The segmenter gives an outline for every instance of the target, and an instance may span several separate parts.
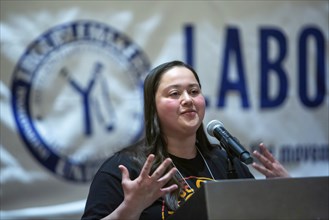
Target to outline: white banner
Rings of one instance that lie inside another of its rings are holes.
[[[100,163],[116,151],[138,139],[143,134],[142,81],[149,70],[161,63],[177,59],[191,64],[200,75],[203,93],[207,100],[205,124],[214,119],[221,121],[229,132],[238,138],[243,145],[251,151],[263,141],[294,177],[329,176],[329,118],[328,69],[329,33],[328,26],[329,4],[325,1],[95,1],[1,1],[1,79],[0,83],[1,111],[0,179],[1,187],[0,219],[77,219],[81,217],[91,180]],[[250,167],[257,179],[262,177]]]

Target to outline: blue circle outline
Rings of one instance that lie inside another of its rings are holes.
[[[45,58],[55,51],[59,49],[61,45],[54,47],[45,54],[43,58],[35,67],[33,72],[27,74],[32,74],[28,82],[18,78],[19,72],[22,70],[21,65],[39,42],[47,39],[52,33],[61,31],[74,26],[81,25],[93,25],[98,28],[102,28],[106,32],[110,31],[125,39],[125,43],[134,45],[142,59],[144,63],[144,72],[138,73],[136,68],[135,73],[139,78],[149,70],[150,66],[147,56],[130,38],[111,27],[105,24],[95,21],[79,20],[77,21],[71,22],[53,27],[42,34],[28,46],[16,65],[13,74],[11,92],[12,90],[12,97],[11,102],[15,120],[20,136],[32,155],[44,166],[53,173],[60,176],[66,180],[77,182],[89,182],[91,178],[84,178],[77,180],[71,172],[70,174],[70,168],[77,165],[82,172],[87,173],[90,166],[95,168],[99,166],[99,162],[85,164],[76,162],[65,156],[59,156],[50,148],[37,131],[31,118],[31,110],[29,105],[30,101],[30,94],[33,80],[37,71],[43,62]],[[56,172],[56,166],[59,161],[65,159],[64,170],[68,171],[61,175]],[[109,44],[105,41],[98,41],[87,37],[85,38],[71,41],[65,43],[69,43],[81,41],[93,41],[105,45]],[[43,149],[39,146],[35,146],[35,143],[30,138],[26,131],[26,129],[30,130],[43,148]],[[135,141],[143,134],[143,123],[141,123],[141,127],[133,139]],[[18,93],[24,88],[26,92],[22,103],[19,103],[18,97],[22,97]],[[115,55],[123,56],[129,61],[121,52],[113,48],[117,52]],[[40,151],[48,155],[47,159],[42,158]],[[142,90],[143,84],[140,79],[138,87]],[[129,69],[134,67],[133,63],[128,62],[130,65]],[[19,107],[20,107],[27,112],[21,113]],[[20,119],[20,117],[25,117],[26,121]],[[27,122],[27,126],[23,124]],[[40,152],[36,149],[39,148]]]

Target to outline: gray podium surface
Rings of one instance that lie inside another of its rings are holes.
[[[196,191],[194,195],[184,204],[169,219],[199,220],[208,219],[215,220],[226,219],[224,220],[253,219],[285,219],[289,220],[324,219],[329,219],[329,177],[307,177],[305,178],[282,178],[257,180],[251,179],[224,180],[213,182],[206,182],[203,187]]]

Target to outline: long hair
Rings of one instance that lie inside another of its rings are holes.
[[[135,162],[137,162],[139,168],[141,169],[148,155],[151,153],[155,155],[155,159],[151,171],[152,173],[169,155],[167,148],[167,141],[165,136],[162,132],[159,125],[160,121],[157,114],[155,98],[162,75],[169,70],[175,67],[185,67],[193,73],[201,89],[200,80],[195,70],[190,66],[180,61],[174,61],[164,63],[152,69],[146,77],[144,81],[144,131],[145,137],[133,147],[134,155],[133,157]],[[196,133],[196,139],[199,149],[205,157],[210,157],[210,152],[213,147],[210,143],[205,133],[203,124],[202,122]],[[166,195],[165,202],[170,209],[175,210],[179,207],[177,203],[180,191],[182,189],[179,183],[179,177],[175,175],[172,180],[167,183],[167,186],[175,183],[179,186],[177,190],[170,194]]]

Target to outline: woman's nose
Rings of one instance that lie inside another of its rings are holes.
[[[192,103],[192,98],[186,90],[184,93],[183,91],[182,98],[182,104],[188,104]]]

